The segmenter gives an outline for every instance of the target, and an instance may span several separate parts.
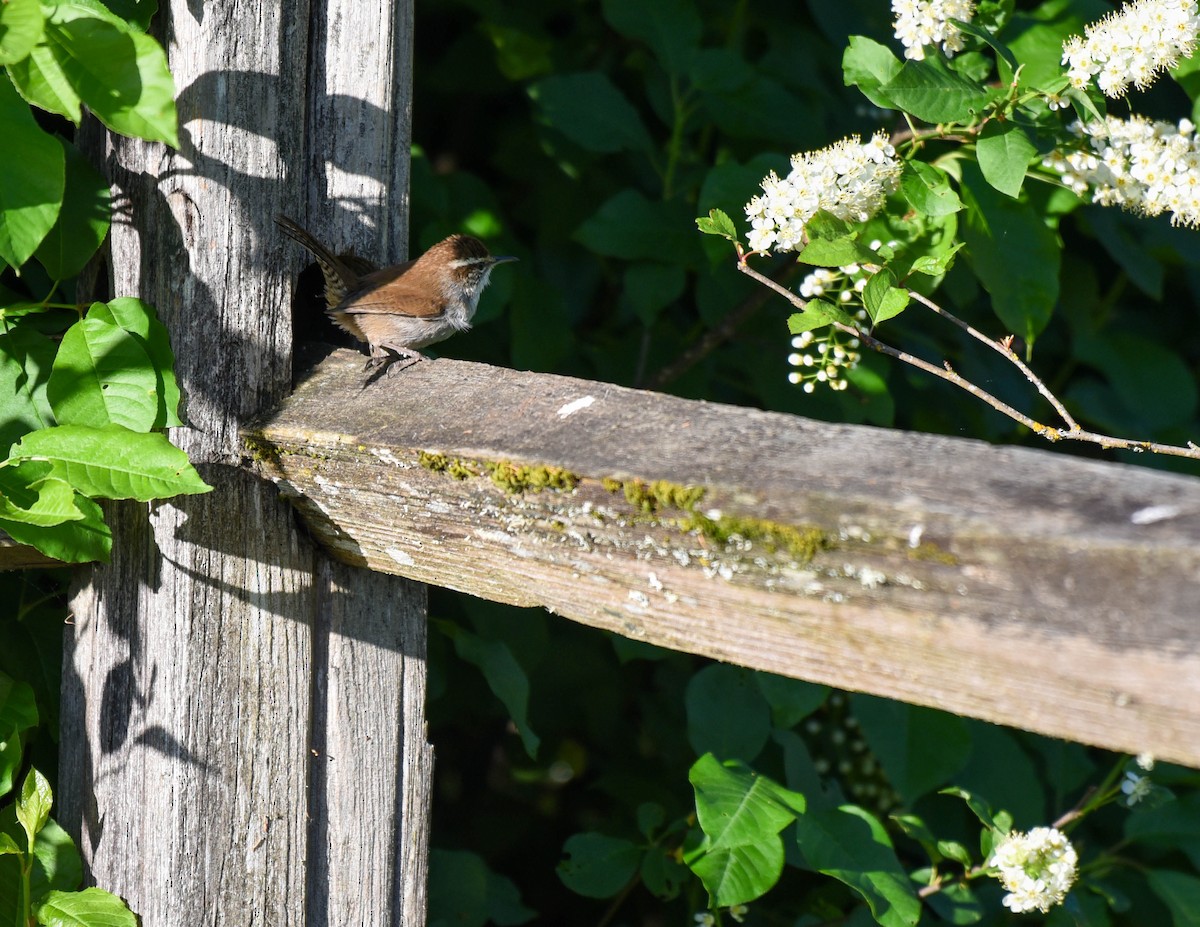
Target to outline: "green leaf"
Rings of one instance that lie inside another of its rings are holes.
[[[966,245],[962,242],[957,242],[949,250],[936,255],[923,255],[915,259],[909,271],[935,277],[941,276],[948,272],[954,261],[955,254]]]
[[[0,321],[0,396],[4,396],[4,402],[0,404],[0,455],[7,456],[8,448],[25,433],[54,424],[53,415],[45,395],[45,391],[56,348],[53,342],[29,325],[23,324],[10,326]]]
[[[625,269],[623,295],[645,326],[653,325],[663,309],[678,300],[683,293],[686,283],[686,275],[684,269],[676,265],[653,262],[633,262]]]
[[[887,46],[862,36],[852,35],[842,59],[843,77],[845,86],[857,86],[866,97],[877,106],[884,109],[899,109],[883,91],[883,87],[899,75],[903,64]]]
[[[906,308],[910,300],[908,292],[895,286],[895,279],[891,271],[885,268],[871,276],[863,292],[863,304],[874,326],[897,315]]]
[[[803,101],[780,82],[764,73],[764,69],[751,67],[739,53],[729,48],[704,48],[693,55],[690,70],[692,88],[698,95],[704,118],[713,123],[724,136],[746,139],[764,139],[776,145],[781,138],[794,138],[798,127],[816,124],[821,117],[814,107]]]
[[[1036,10],[1016,13],[1004,31],[1008,39],[1008,47],[1021,66],[1020,83],[1022,88],[1032,87],[1044,92],[1063,78],[1062,51],[1064,40],[1072,34],[1082,34],[1086,23],[1099,18],[1106,8],[1094,3],[1090,9],[1080,4],[1053,3],[1040,5]],[[1006,83],[1011,82],[1015,66],[1010,64],[1001,69],[1001,79]]]
[[[626,189],[611,197],[575,232],[574,237],[591,250],[599,254],[628,260],[645,259],[694,267],[700,264],[702,255],[695,233],[691,231],[691,211],[684,201],[651,201],[638,190]]]
[[[702,24],[694,4],[688,0],[669,0],[648,4],[635,0],[603,0],[603,16],[613,28],[627,38],[643,41],[654,51],[656,57],[668,73],[685,74],[692,57],[699,45],[702,33]]]
[[[22,855],[23,852],[17,843],[9,834],[0,832],[0,855]]]
[[[73,503],[83,515],[82,519],[44,527],[0,518],[0,529],[8,533],[16,542],[33,547],[48,556],[66,563],[77,563],[95,561],[107,562],[111,551],[112,537],[99,505],[84,496],[77,494]]]
[[[811,265],[825,267],[840,267],[855,264],[872,263],[878,260],[878,255],[862,245],[852,236],[835,240],[830,240],[819,238],[810,241],[797,255],[799,261]]]
[[[638,113],[607,75],[597,71],[583,73],[555,75],[530,86],[528,93],[535,103],[541,120],[561,132],[584,149],[600,153],[609,153],[624,150],[649,150],[652,146],[651,139]]]
[[[1086,124],[1095,121],[1104,120],[1104,114],[1087,92],[1070,86],[1061,95],[1072,104],[1072,108],[1081,121]]]
[[[54,280],[64,280],[78,274],[95,253],[109,231],[110,195],[108,181],[95,170],[74,146],[61,139],[57,139],[65,152],[65,183],[63,203],[54,226],[34,254]]]
[[[765,672],[757,672],[754,677],[760,691],[770,706],[773,726],[788,730],[823,705],[830,691],[829,687]]]
[[[970,757],[967,764],[953,776],[955,784],[976,794],[987,795],[990,801],[1006,809],[1022,821],[1040,821],[1048,818],[1047,797],[1043,783],[1051,783],[1056,795],[1066,794],[1067,788],[1047,769],[1044,774],[1032,761],[1018,737],[999,726],[964,718],[971,740]]]
[[[808,221],[805,226],[805,233],[810,241],[821,240],[829,242],[836,242],[843,239],[853,237],[856,233],[855,226],[849,222],[825,210],[818,210]]]
[[[881,88],[881,92],[901,109],[921,120],[932,124],[967,121],[982,112],[990,99],[987,89],[966,79],[946,66],[941,59],[929,59],[922,61],[905,61],[899,73]]]
[[[48,781],[36,768],[31,768],[25,779],[16,803],[16,816],[26,834],[29,847],[33,846],[37,835],[48,819],[53,800],[52,791]]]
[[[688,682],[685,697],[689,742],[696,754],[712,753],[724,759],[739,759],[746,762],[753,761],[765,744],[770,733],[770,709],[755,683],[754,674],[747,670],[725,664],[714,664],[699,671]]]
[[[30,879],[31,897],[35,899],[43,898],[50,890],[70,891],[78,888],[82,879],[82,861],[76,848],[69,836],[51,817],[38,833],[33,855]]]
[[[985,126],[977,142],[976,150],[979,167],[984,177],[992,187],[1015,199],[1019,194],[1029,165],[1036,155],[1037,151],[1033,143],[1020,128],[1012,123],[1000,123],[993,120]]]
[[[1161,869],[1151,869],[1144,870],[1150,887],[1171,913],[1174,927],[1200,927],[1200,878],[1193,874]]]
[[[65,181],[64,155],[60,145],[37,125],[27,105],[18,95],[9,81],[0,79],[0,161],[4,166],[0,173],[0,258],[17,269],[27,261],[54,225],[62,204]]]
[[[532,79],[551,73],[554,69],[554,60],[552,55],[554,44],[550,36],[543,30],[528,31],[520,26],[483,19],[479,26],[490,40],[495,50],[495,63],[501,74],[508,80],[515,83],[524,83]]]
[[[937,166],[916,160],[907,160],[903,162],[900,190],[914,209],[923,214],[935,218],[951,214],[963,210],[963,203],[951,185],[949,175]]]
[[[0,519],[21,522],[36,527],[46,527],[84,518],[75,504],[75,493],[70,484],[60,479],[49,477],[50,469],[45,463],[27,463],[0,468]]]
[[[936,846],[939,853],[946,858],[953,860],[968,869],[973,863],[971,855],[967,848],[957,841],[947,840],[938,840]]]
[[[806,810],[805,796],[791,791],[737,763],[720,763],[710,754],[705,754],[692,766],[688,777],[695,791],[697,820],[705,836],[701,845],[685,854],[685,862],[706,886],[713,904],[723,907],[748,902],[762,895],[776,883],[782,871],[784,851],[779,832]]]
[[[53,366],[47,392],[57,420],[61,425],[120,425],[137,432],[149,432],[159,419],[158,378],[142,342],[120,327],[90,315],[75,324],[65,333]]]
[[[567,839],[563,849],[566,856],[558,865],[556,871],[561,881],[575,893],[591,898],[609,898],[615,896],[628,884],[638,870],[642,860],[642,851],[630,841],[594,833],[578,833]]]
[[[1163,263],[1156,254],[1152,243],[1144,238],[1144,219],[1133,214],[1111,209],[1090,209],[1079,217],[1079,223],[1100,242],[1109,256],[1128,274],[1132,282],[1148,296],[1157,301],[1162,300],[1165,271]]]
[[[991,47],[997,52],[998,58],[1008,65],[1011,71],[1015,71],[1018,66],[1017,61],[1012,52],[1004,43],[999,41],[992,33],[974,23],[956,19],[956,25],[962,33],[974,36]]]
[[[201,480],[183,452],[171,445],[165,436],[159,433],[139,434],[117,425],[98,427],[67,425],[41,430],[27,435],[13,448],[12,459],[49,460],[59,473],[83,493],[93,498],[130,498],[146,501],[178,495],[208,492],[211,488]]]
[[[652,846],[645,851],[640,869],[641,879],[647,889],[659,899],[668,901],[678,897],[682,887],[690,881],[690,874],[687,868],[679,862],[673,851],[660,846]]]
[[[1200,403],[1194,369],[1180,352],[1133,331],[1110,331],[1106,337],[1089,333],[1080,333],[1075,340],[1073,354],[1080,361],[1094,368],[1107,380],[1126,409],[1147,428],[1156,429],[1186,424],[1192,419]]]
[[[109,128],[119,133],[178,146],[174,85],[163,49],[153,38],[134,29],[95,0],[63,0],[54,6],[54,11],[46,26],[46,47],[51,55],[38,61],[41,84],[54,88],[67,87]]]
[[[931,909],[945,922],[954,925],[968,925],[977,923],[983,919],[986,908],[975,895],[970,884],[952,883],[943,883],[941,890],[929,896],[927,900]],[[1084,925],[1106,923],[1099,921],[1083,921],[1073,923],[1072,927],[1078,924]]]
[[[890,782],[908,804],[947,781],[966,764],[970,750],[970,740],[964,721],[959,717],[937,710],[869,696],[850,695],[850,705],[867,741],[878,758]]]
[[[713,208],[710,212],[708,217],[697,217],[696,221],[699,231],[705,234],[718,235],[735,242],[738,240],[736,228],[732,220],[723,210]]]
[[[1032,344],[1049,321],[1058,297],[1062,242],[1033,207],[999,194],[968,161],[963,164],[963,190],[968,205],[967,216],[961,230],[969,262],[984,289],[991,295],[994,311],[1008,330]]]
[[[921,905],[906,874],[900,866],[890,840],[881,823],[863,809],[849,804],[839,808],[802,815],[797,821],[797,834],[801,852],[813,868],[842,882],[864,898],[881,927],[913,927],[920,919]]]
[[[27,57],[7,67],[8,75],[20,94],[28,103],[50,112],[60,115],[78,125],[81,120],[81,100],[57,62],[54,48],[43,44],[35,47]]]
[[[100,319],[119,326],[136,338],[150,357],[157,381],[156,392],[159,402],[153,428],[175,427],[184,424],[178,414],[181,395],[174,372],[175,359],[166,327],[158,320],[154,307],[135,298],[123,297],[111,300],[107,304],[95,303],[88,309],[88,317]]]
[[[43,14],[39,0],[6,0],[0,7],[0,65],[9,65],[26,57],[42,37],[44,26]]]
[[[790,334],[799,334],[806,331],[819,329],[836,321],[846,325],[855,326],[855,321],[847,312],[834,304],[820,299],[812,299],[807,302],[805,309],[801,313],[792,314],[788,320]]]
[[[529,677],[505,642],[498,640],[488,640],[451,622],[439,622],[438,626],[453,640],[458,656],[475,666],[482,672],[490,689],[505,706],[522,739],[523,746],[530,757],[535,757],[541,740],[530,726],[528,718],[529,694]]]
[[[526,923],[536,914],[521,904],[519,891],[509,879],[491,871],[481,857],[474,853],[436,849],[430,851],[429,876],[429,927],[483,927],[489,923],[504,927]]]
[[[956,787],[949,787],[939,790],[938,794],[949,795],[962,799],[983,825],[990,831],[998,831],[1002,834],[1007,834],[1012,821],[1005,812],[993,812],[992,808],[985,800],[966,790]]]
[[[137,919],[120,898],[104,890],[94,887],[75,892],[51,891],[36,911],[37,923],[46,927],[137,927]]]
[[[22,763],[23,752],[21,739],[17,728],[13,727],[8,736],[0,740],[0,799],[11,792],[16,774]],[[8,836],[0,834],[0,838]]]

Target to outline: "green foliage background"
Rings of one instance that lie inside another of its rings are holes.
[[[523,262],[494,276],[473,331],[444,346],[450,355],[830,419],[1034,444],[1017,425],[948,386],[874,355],[865,356],[849,391],[805,394],[787,382],[790,308],[736,272],[727,243],[697,234],[693,218],[719,207],[737,219],[768,169],[786,170],[788,154],[897,124],[842,81],[842,54],[852,33],[893,45],[887,0],[661,0],[527,0],[422,0],[417,5],[411,250],[415,253],[453,231],[472,231]],[[747,917],[750,924],[910,923],[902,869],[980,858],[980,801],[1009,812],[1019,829],[1049,823],[1120,763],[1104,753],[921,709],[717,665],[601,634],[537,611],[514,610],[433,590],[430,653],[430,735],[437,749],[430,924],[686,924],[708,907],[707,893],[686,866],[730,862],[727,900],[784,877]],[[1200,351],[1200,233],[1056,199],[1063,250],[1057,300],[1031,360],[1086,427],[1180,444],[1198,435],[1196,374]],[[1076,835],[1089,883],[1044,920],[1056,926],[1191,922],[1200,906],[1200,809],[1195,772],[1158,767],[1158,804],[1102,809]],[[62,577],[0,576],[0,674],[16,682],[0,695],[0,769],[32,761],[53,781]],[[84,321],[70,308],[43,314],[13,352],[43,390],[6,445],[38,425],[98,411],[49,379],[49,335],[134,342],[147,356],[141,374],[156,385],[137,425],[152,432],[172,423],[177,395],[152,310],[96,303]],[[6,301],[32,300],[75,272],[98,243],[108,220],[97,179],[64,140],[62,184],[53,191],[81,240],[49,239],[25,277],[3,276]],[[1011,368],[961,333],[910,312],[887,322],[890,341],[959,370],[1018,408],[1044,412]],[[957,263],[939,293],[958,315],[997,337],[1008,330],[979,281],[1002,274],[977,246],[976,261]],[[1047,32],[1077,30],[1111,8],[1095,0],[1022,4],[1009,41],[1043,42]],[[931,899],[922,922],[1005,923],[998,884],[980,879],[972,894],[947,892]],[[1188,67],[1138,101],[1138,111],[1173,119],[1195,112],[1200,85]],[[118,130],[171,138],[166,115],[133,126],[127,111],[76,94]],[[749,830],[720,825],[729,794],[752,796],[764,823]],[[908,816],[883,830],[837,809],[848,800],[880,818],[903,808]],[[52,86],[17,63],[11,81],[31,93]],[[1128,839],[1131,866],[1112,866],[1100,853]],[[42,99],[66,120],[78,119],[80,99]],[[0,113],[23,121],[24,105],[0,88]],[[66,19],[102,16],[90,0],[71,0]],[[793,286],[800,274],[782,258],[770,270]],[[973,805],[937,791],[952,784],[974,793]],[[127,51],[146,52],[145,36],[123,31]],[[1050,188],[1026,183],[1026,194],[1051,206]],[[1138,463],[1189,468],[1188,462],[1136,457]],[[1028,261],[1047,259],[1045,242],[1032,241]],[[29,122],[21,138],[50,150]],[[12,0],[7,15],[31,10],[31,0]],[[0,832],[18,833],[12,804]],[[744,867],[745,847],[756,849],[758,869]],[[18,741],[26,758],[4,754]],[[31,257],[8,247],[6,260]]]
[[[581,3],[532,2],[519,4],[430,0],[417,10],[412,201],[413,251],[464,225],[524,259],[511,273],[497,274],[481,309],[478,331],[456,340],[446,354],[566,373],[829,419],[1037,444],[1022,429],[950,387],[877,356],[866,356],[854,390],[803,395],[787,382],[786,303],[769,299],[714,351],[668,383],[661,378],[700,338],[731,320],[761,289],[737,273],[725,243],[695,235],[692,219],[717,206],[744,224],[742,209],[769,168],[785,168],[790,153],[824,146],[847,134],[898,129],[895,114],[873,108],[857,89],[843,86],[841,60],[849,34],[862,34],[895,48],[888,3],[878,0],[799,4],[672,0],[649,11],[633,0]],[[1198,434],[1196,367],[1200,352],[1200,321],[1195,294],[1200,257],[1200,234],[1113,210],[1085,207],[1065,217],[1059,304],[1036,345],[1032,362],[1087,428],[1181,443]],[[910,313],[888,324],[889,340],[937,362],[943,358],[1020,409],[1041,413],[1016,373],[964,334]],[[997,337],[1007,333],[971,266],[960,260],[939,292],[951,310]],[[1052,3],[1019,17],[1004,37],[1043,26],[1075,31],[1113,7],[1091,1]],[[1184,74],[1181,84],[1163,81],[1137,99],[1138,112],[1174,120],[1193,113],[1197,82]],[[1040,204],[1052,194],[1047,184],[1025,185]],[[1136,463],[1187,469],[1188,463],[1136,459]]]
[[[499,3],[482,0],[425,0],[417,8],[412,205],[413,252],[464,226],[523,259],[485,295],[476,330],[445,347],[450,356],[583,376],[815,417],[1033,444],[1039,440],[954,388],[868,352],[848,391],[805,394],[787,382],[787,303],[767,299],[735,269],[727,243],[693,233],[693,218],[720,207],[742,224],[742,208],[769,169],[786,170],[788,154],[899,124],[842,82],[842,54],[852,33],[896,47],[885,0],[729,3],[700,0]],[[1098,751],[864,697],[826,699],[819,690],[613,639],[537,612],[521,612],[434,590],[431,609],[458,630],[431,639],[431,735],[438,752],[434,844],[445,852],[481,854],[545,923],[683,924],[706,906],[705,894],[670,854],[684,838],[668,826],[696,809],[687,769],[706,751],[747,762],[827,810],[844,795],[879,813],[902,805],[978,860],[978,822],[961,803],[935,791],[952,782],[1011,812],[1019,829],[1051,822],[1114,762]],[[1200,233],[1064,200],[1059,296],[1031,360],[1085,427],[1180,444],[1198,435],[1196,371],[1200,357]],[[1018,409],[1045,412],[1011,368],[959,331],[909,312],[887,324],[889,341],[937,362],[944,359]],[[752,923],[871,923],[853,889],[816,874],[787,829],[785,879],[751,914]],[[1122,909],[1167,921],[1200,900],[1200,881],[1191,876],[1161,892],[1128,869],[1104,873],[1102,890],[1079,891],[1045,920],[1055,925],[1123,923]],[[434,859],[434,923],[520,923],[520,910],[490,908],[481,878],[477,895],[447,887],[447,866]],[[959,261],[938,294],[955,313],[997,337],[1008,332],[978,280],[992,271]],[[1038,41],[1039,30],[1079,31],[1112,7],[1091,1],[1017,5],[1016,43]],[[1130,833],[1158,833],[1163,811],[1136,816],[1111,806],[1090,819],[1083,859]],[[999,885],[977,885],[977,910],[959,896],[935,899],[936,913],[949,922],[1006,923]],[[1173,120],[1193,113],[1199,84],[1185,77],[1137,98],[1138,111]],[[1157,840],[1154,863],[1194,872],[1198,858],[1178,855],[1190,838]],[[722,342],[702,358],[679,367],[701,340],[737,320]],[[904,865],[918,866],[917,841],[892,832]],[[1195,471],[1194,463],[1127,456],[1132,462]],[[1194,775],[1159,769],[1162,781],[1196,784]],[[1053,195],[1049,186],[1025,184],[1040,207]],[[800,278],[782,259],[772,270],[794,286]],[[463,634],[481,639],[464,663]],[[550,876],[567,843],[559,880]],[[1029,259],[1048,261],[1031,242]]]

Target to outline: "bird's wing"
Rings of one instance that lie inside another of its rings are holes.
[[[349,295],[337,309],[350,315],[371,315],[402,314],[417,318],[433,319],[440,318],[444,313],[442,300],[431,298],[426,292],[415,287],[405,274],[415,262],[409,262],[377,271],[363,278],[360,289]]]

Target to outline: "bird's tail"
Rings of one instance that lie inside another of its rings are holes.
[[[300,225],[289,217],[280,214],[276,216],[275,221],[287,235],[310,251],[316,259],[324,275],[326,306],[331,309],[339,305],[344,301],[347,294],[357,289],[359,284],[359,275],[340,258],[336,256]]]

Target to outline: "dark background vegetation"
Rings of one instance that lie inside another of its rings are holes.
[[[727,243],[697,234],[693,219],[718,206],[743,223],[743,207],[768,169],[786,170],[788,154],[901,124],[842,83],[840,61],[849,34],[893,42],[887,0],[574,0],[418,0],[417,7],[410,249],[414,254],[451,232],[470,231],[522,262],[496,272],[472,332],[439,347],[447,356],[583,377],[825,419],[1033,444],[1037,439],[962,392],[873,354],[854,389],[808,395],[788,383],[788,307],[736,272]],[[941,835],[977,846],[978,824],[935,788],[953,781],[1012,811],[1020,828],[1049,823],[1114,761],[1101,752],[863,697],[846,697],[778,680],[617,639],[535,610],[511,609],[435,589],[431,596],[429,735],[437,750],[430,916],[432,924],[518,923],[533,915],[543,924],[686,925],[707,905],[699,884],[665,861],[658,896],[639,883],[613,900],[580,897],[555,875],[567,837],[586,830],[637,840],[654,805],[665,823],[653,833],[668,854],[680,845],[693,798],[686,772],[703,750],[742,760],[800,791],[844,796],[879,812],[912,807]],[[1061,301],[1031,360],[1084,425],[1133,437],[1182,443],[1198,435],[1196,379],[1200,345],[1200,232],[1083,207],[1063,219],[1064,261]],[[14,604],[0,670],[35,685],[45,726],[31,759],[53,779],[63,577],[0,575],[0,599]],[[885,324],[888,340],[936,362],[942,360],[1019,408],[1046,413],[1012,369],[957,331],[911,311]],[[779,887],[751,909],[750,924],[866,923],[853,895],[834,881],[789,867]],[[997,337],[1005,333],[970,271],[960,262],[939,294],[956,312]],[[1131,869],[1109,876],[1108,888],[1155,924],[1170,918]],[[1193,111],[1188,78],[1138,99],[1138,110],[1176,119]],[[1125,812],[1111,808],[1091,822],[1084,854],[1122,838]],[[996,885],[983,889],[991,924],[1004,921]],[[758,265],[794,283],[800,278],[781,257]],[[896,836],[904,863],[920,865],[918,846]],[[1091,1],[1073,4],[1091,19],[1111,6]],[[896,731],[920,731],[918,749],[895,741]],[[1130,458],[1143,465],[1197,468],[1161,458]],[[1051,924],[1110,923],[1061,914]],[[715,331],[724,336],[700,357],[695,348]],[[1088,913],[1104,905],[1089,893],[1077,903]]]
[[[841,82],[840,58],[851,33],[894,43],[885,0],[599,2],[424,0],[417,5],[412,202],[412,253],[464,228],[488,238],[496,252],[518,254],[522,262],[495,274],[473,332],[441,347],[448,356],[585,377],[825,419],[1037,444],[1024,430],[951,387],[879,356],[864,357],[867,388],[805,395],[787,382],[787,304],[761,295],[734,267],[727,243],[695,234],[693,219],[717,205],[744,224],[743,206],[769,168],[786,169],[788,154],[902,124]],[[434,845],[481,853],[495,871],[511,878],[545,923],[684,924],[705,902],[693,887],[669,904],[636,887],[618,907],[574,895],[553,875],[565,838],[583,829],[636,838],[638,805],[658,801],[671,819],[691,810],[687,770],[706,741],[692,730],[741,724],[737,694],[704,710],[689,688],[705,661],[631,645],[539,612],[510,609],[433,590],[432,614],[510,648],[529,681],[529,726],[542,737],[536,758],[529,758],[510,716],[475,665],[454,658],[454,643],[434,627],[431,643],[431,733],[438,755]],[[1033,352],[1033,364],[1087,426],[1180,443],[1198,434],[1196,372],[1200,343],[1196,293],[1199,232],[1085,207],[1064,220],[1065,255],[1061,305]],[[1048,822],[1071,805],[1097,753],[974,723],[954,782],[978,787],[1028,826]],[[1013,370],[956,330],[911,311],[886,325],[889,341],[958,369],[1019,408],[1045,415]],[[792,872],[754,915],[757,923],[793,923],[801,910],[837,917],[844,890]],[[997,337],[1005,334],[978,285],[961,263],[940,294],[955,311]],[[1178,87],[1163,86],[1137,108],[1177,120],[1193,107]],[[925,794],[920,812],[974,845],[961,811]],[[817,757],[837,749],[826,738],[845,708],[825,705],[816,735],[805,734]],[[779,742],[744,760],[793,783]],[[687,360],[698,342],[734,317],[743,320],[706,356]],[[862,770],[857,762],[847,778],[884,779]],[[787,260],[759,263],[787,275]],[[1088,2],[1089,19],[1111,7]],[[1162,458],[1135,462],[1178,467]]]

